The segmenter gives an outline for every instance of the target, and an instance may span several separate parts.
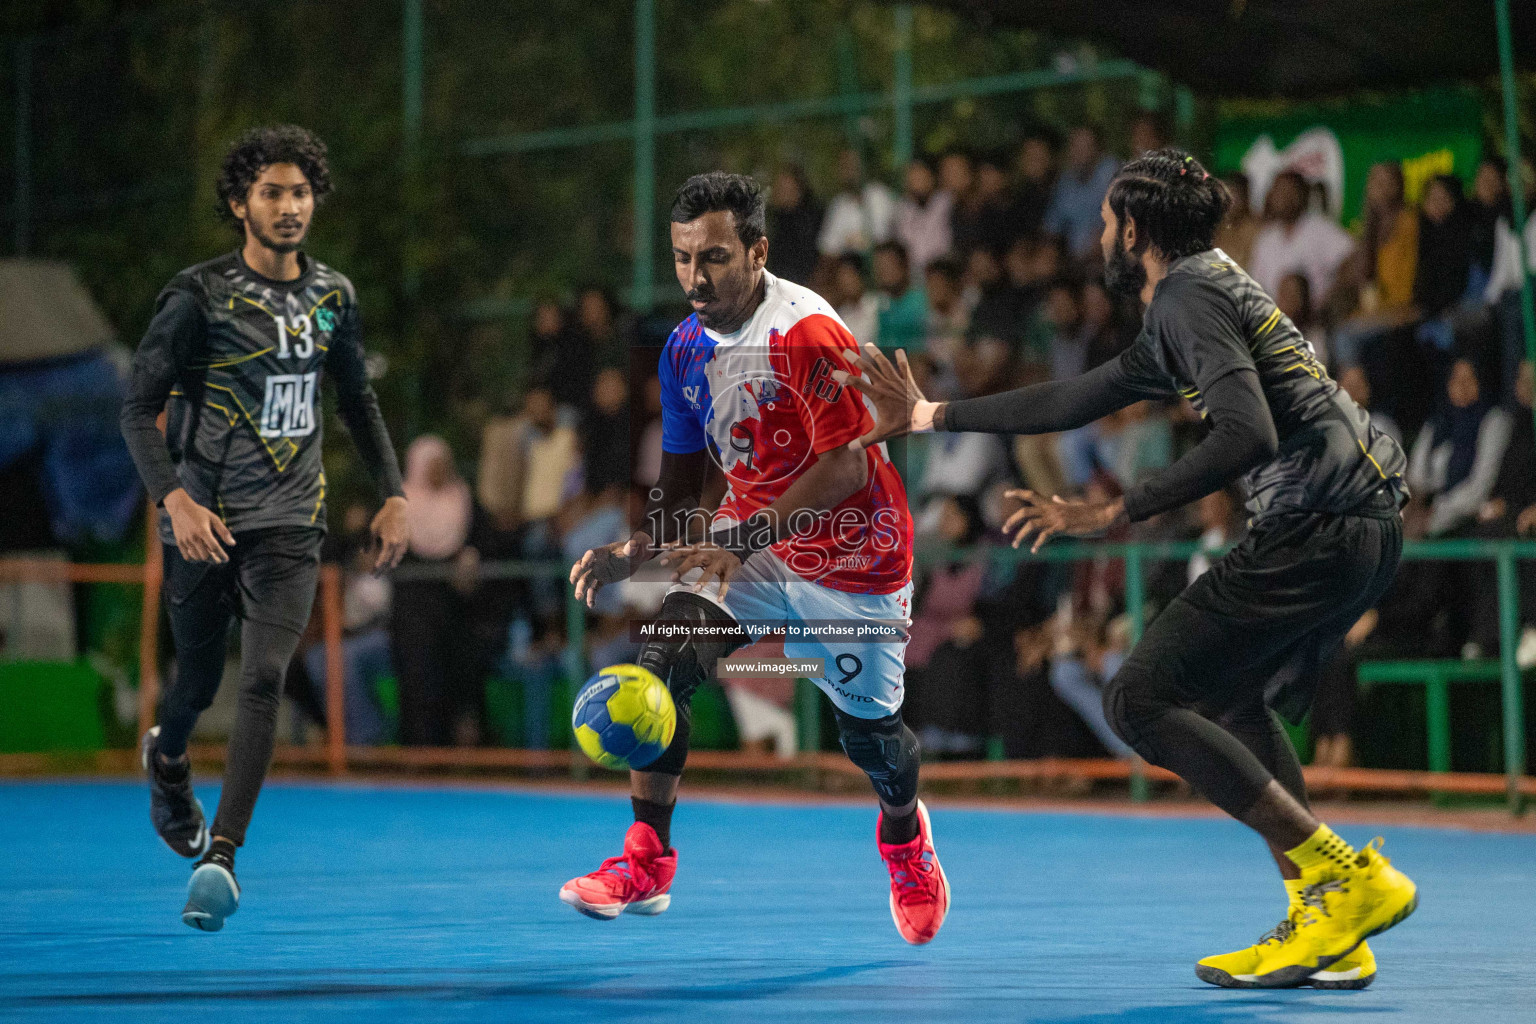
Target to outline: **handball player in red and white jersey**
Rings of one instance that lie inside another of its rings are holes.
[[[810,290],[767,273],[763,190],[751,177],[715,172],[689,178],[673,202],[671,233],[676,274],[695,312],[673,332],[660,358],[664,452],[659,483],[649,499],[645,526],[624,542],[588,551],[571,571],[578,597],[589,601],[604,584],[627,578],[657,554],[674,575],[658,619],[676,628],[643,644],[637,660],[667,682],[679,711],[676,738],[659,760],[631,774],[635,823],[626,835],[623,854],[562,888],[561,899],[587,915],[611,920],[621,912],[653,914],[667,909],[678,856],[670,843],[670,820],[688,748],[691,695],[727,654],[769,631],[785,630],[784,657],[819,661],[815,683],[831,698],[844,751],[869,777],[880,801],[877,842],[890,874],[892,917],[905,940],[922,944],[935,937],[949,906],[949,887],[934,852],[928,812],[917,798],[919,753],[916,737],[902,722],[903,659],[911,608],[912,527],[903,484],[883,445],[860,445],[875,423],[862,395],[838,379],[858,369],[859,346],[828,303]]]

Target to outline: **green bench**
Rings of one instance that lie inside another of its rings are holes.
[[[1422,685],[1425,691],[1428,746],[1428,762],[1431,772],[1449,773],[1451,753],[1449,694],[1451,684],[1469,682],[1500,682],[1502,670],[1501,661],[1493,659],[1458,660],[1443,659],[1437,660],[1369,661],[1359,664],[1356,678],[1360,684],[1399,684]]]

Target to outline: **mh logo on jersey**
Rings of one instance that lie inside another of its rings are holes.
[[[314,406],[315,372],[301,374],[277,374],[266,377],[266,391],[261,414],[259,432],[263,437],[286,437],[307,436],[315,430]]]

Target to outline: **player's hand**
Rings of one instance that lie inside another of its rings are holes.
[[[679,582],[683,575],[695,568],[702,570],[699,578],[692,588],[695,593],[700,592],[712,577],[719,581],[718,597],[723,600],[729,588],[729,581],[742,566],[742,560],[730,550],[708,541],[689,544],[682,544],[670,548],[660,560],[660,564],[674,567],[672,582]]]
[[[384,505],[372,520],[370,528],[377,550],[373,567],[375,574],[399,564],[408,547],[410,532],[406,498],[399,496],[393,496],[385,500]]]
[[[236,540],[223,521],[209,509],[200,505],[182,488],[177,488],[164,498],[163,505],[169,515],[178,551],[187,561],[222,563],[230,561],[224,545],[235,546]]]
[[[1049,501],[1029,490],[1009,489],[1004,496],[1022,501],[1024,506],[1013,513],[1003,525],[1004,536],[1012,534],[1012,547],[1017,548],[1033,535],[1034,541],[1030,551],[1037,552],[1052,536],[1085,536],[1102,532],[1125,518],[1123,499],[1103,503],[1064,499],[1054,495]]]
[[[859,361],[863,376],[856,376],[844,370],[834,370],[832,376],[840,383],[859,391],[871,400],[877,410],[875,427],[853,444],[856,449],[867,448],[888,438],[902,436],[911,432],[925,432],[933,430],[933,415],[938,403],[927,401],[914,379],[904,350],[897,349],[895,367],[874,344],[865,344]]]
[[[578,601],[584,600],[588,608],[593,607],[596,595],[602,586],[629,578],[638,568],[653,556],[650,535],[637,531],[628,541],[613,543],[589,550],[574,564],[570,573],[570,580],[575,586],[575,596]]]

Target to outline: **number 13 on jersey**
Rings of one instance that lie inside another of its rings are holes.
[[[278,358],[287,358],[294,356],[301,359],[306,359],[313,355],[315,347],[313,332],[312,318],[308,315],[301,315],[290,318],[282,315],[275,315],[278,341]],[[290,352],[290,337],[295,337],[298,341]]]

